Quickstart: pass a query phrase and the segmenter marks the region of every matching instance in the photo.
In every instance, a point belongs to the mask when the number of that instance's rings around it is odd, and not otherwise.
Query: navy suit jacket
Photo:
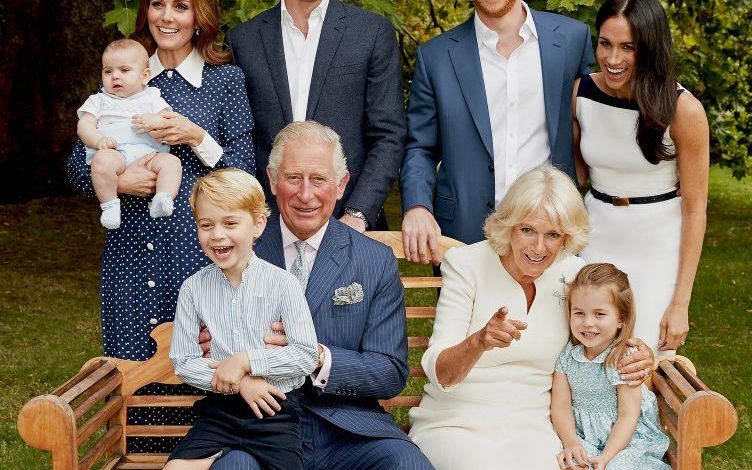
[[[332,362],[329,379],[324,391],[312,386],[308,378],[304,386],[301,401],[305,409],[350,432],[364,436],[407,439],[406,435],[378,403],[379,398],[390,398],[400,393],[404,387],[408,376],[406,326],[404,291],[399,275],[396,258],[388,247],[361,234],[335,219],[331,218],[314,263],[305,294],[311,311],[318,341],[330,349]],[[254,251],[259,257],[285,270],[279,215],[275,214],[271,216],[264,232],[257,242]],[[363,301],[348,305],[335,305],[332,299],[335,289],[357,283],[363,287]]]
[[[420,46],[417,51],[416,66],[407,114],[408,132],[400,182],[403,211],[423,205],[434,214],[443,234],[470,244],[483,239],[482,224],[495,207],[493,143],[487,102],[473,18]],[[575,179],[571,106],[573,82],[580,74],[588,72],[594,59],[588,26],[580,22],[560,15],[531,10],[539,40],[547,130],[552,163]]]
[[[314,65],[306,114],[306,120],[314,120],[333,128],[340,136],[351,177],[344,195],[335,208],[334,217],[340,217],[347,206],[362,211],[372,227],[398,173],[402,161],[405,127],[400,61],[395,32],[390,22],[383,17],[336,0],[330,0],[322,28]],[[266,171],[273,140],[279,131],[292,121],[292,110],[281,29],[281,6],[277,5],[229,31],[226,37],[235,62],[245,73],[247,90],[255,123],[253,137],[258,175],[269,201],[274,204]]]

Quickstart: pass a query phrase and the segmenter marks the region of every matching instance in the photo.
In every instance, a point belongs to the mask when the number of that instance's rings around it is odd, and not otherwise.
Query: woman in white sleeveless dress
[[[664,10],[658,0],[608,0],[599,11],[595,22],[598,35],[596,58],[602,71],[576,81],[573,103],[576,159],[580,184],[590,178],[591,188],[585,199],[592,228],[591,242],[581,255],[587,262],[611,262],[627,273],[633,288],[637,311],[636,336],[641,338],[659,355],[671,354],[684,343],[689,329],[688,308],[705,230],[709,157],[709,130],[703,107],[697,99],[676,85],[672,68],[670,31]]]

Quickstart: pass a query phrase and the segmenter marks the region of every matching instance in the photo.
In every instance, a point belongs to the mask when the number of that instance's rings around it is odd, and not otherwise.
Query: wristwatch
[[[369,225],[368,221],[365,215],[360,211],[359,210],[348,207],[345,208],[345,213],[350,216],[353,217],[357,218],[363,221],[365,225],[365,228],[368,229]]]

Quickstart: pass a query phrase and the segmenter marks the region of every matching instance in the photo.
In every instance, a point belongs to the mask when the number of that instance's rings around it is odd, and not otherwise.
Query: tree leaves
[[[120,33],[126,38],[133,34],[135,30],[135,26],[138,4],[137,0],[114,0],[114,9],[106,12],[104,16],[105,20],[103,26],[108,27],[112,25],[116,25]]]

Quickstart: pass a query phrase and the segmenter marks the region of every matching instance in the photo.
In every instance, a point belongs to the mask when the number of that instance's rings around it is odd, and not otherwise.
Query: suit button
[[[493,201],[488,201],[486,205],[488,209],[492,210],[494,209],[494,205]]]
[[[489,172],[493,172],[494,170],[494,166],[493,164],[489,164],[488,168]]]

